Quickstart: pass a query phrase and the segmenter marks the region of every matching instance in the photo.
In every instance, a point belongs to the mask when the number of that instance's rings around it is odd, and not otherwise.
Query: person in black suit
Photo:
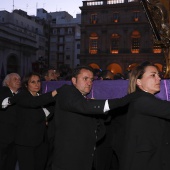
[[[49,143],[48,146],[49,146],[48,149],[48,156],[47,156],[48,158],[45,170],[51,170],[52,168],[52,159],[54,147],[54,131],[55,127],[54,122],[53,116],[54,118],[54,114],[51,114],[50,118],[48,120],[48,129],[47,127],[48,143]],[[50,68],[43,70],[43,75],[42,80],[45,81],[57,81],[59,77],[59,71],[51,68]],[[55,102],[51,103],[50,102],[50,107],[53,108],[54,108],[55,104]]]
[[[17,120],[17,127],[15,139],[17,155],[18,160],[19,164],[19,170],[44,170],[46,165],[48,149],[47,125],[47,119],[50,115],[50,109],[45,107],[49,103],[54,102],[54,97],[57,93],[56,90],[39,96],[39,92],[41,87],[40,77],[38,73],[30,73],[24,77],[23,82],[23,88],[21,92],[10,99],[9,102],[12,104],[16,104]]]
[[[154,94],[160,91],[160,83],[161,79],[157,67],[149,63],[146,62],[140,65],[139,65],[131,71],[129,79],[129,93],[135,92],[141,94],[141,96],[136,98],[134,101],[131,101],[129,106],[126,123],[126,133],[124,146],[121,163],[121,170],[170,170],[170,127],[170,101],[164,101],[155,97]]]
[[[1,87],[0,92],[0,101],[2,105],[2,106],[0,109],[0,169],[3,170],[15,170],[16,160],[16,155],[14,139],[15,137],[17,123],[16,122],[16,115],[15,106],[11,106],[7,108],[3,108],[3,102],[6,97],[12,97],[13,95],[13,93],[17,93],[21,85],[20,76],[16,73],[11,73],[7,75],[3,81],[3,87]]]
[[[105,136],[101,140],[97,142],[96,157],[96,170],[119,170],[119,167],[122,150],[122,144],[124,141],[125,131],[124,133],[125,129],[126,114],[128,109],[128,105],[127,105],[120,108],[120,107],[110,111],[109,112],[106,118],[102,118],[105,120],[106,133]]]
[[[102,122],[98,119],[96,119],[95,115],[102,114],[110,108],[111,109],[127,104],[129,100],[127,100],[134,96],[127,96],[122,99],[104,100],[94,100],[86,98],[92,87],[93,81],[93,72],[92,68],[85,66],[81,66],[74,69],[71,81],[72,81],[72,85],[65,85],[58,89],[58,94],[56,98],[55,115],[54,113],[55,125],[55,131],[54,154],[52,168],[54,170],[91,170],[93,167],[94,158],[95,154],[96,141],[100,140],[104,136],[105,132],[105,128]]]

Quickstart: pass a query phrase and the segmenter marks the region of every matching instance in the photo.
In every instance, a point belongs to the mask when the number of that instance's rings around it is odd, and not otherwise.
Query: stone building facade
[[[27,13],[21,10],[16,10],[11,13],[10,13],[6,11],[0,11],[0,78],[3,79],[5,75],[12,72],[16,72],[22,76],[30,71],[32,71],[32,63],[36,62],[38,56],[44,56],[45,51],[43,47],[45,46],[46,41],[44,36],[43,27],[42,25],[36,22],[35,22],[34,18],[31,17],[27,15]]]
[[[67,19],[66,16],[64,17],[57,18],[58,15],[56,13],[55,20],[53,17],[53,22],[51,23],[51,27],[50,46],[50,62],[54,64],[52,65],[57,68],[58,68],[63,65],[67,65],[70,68],[74,68],[79,64],[80,44],[80,27],[79,25],[81,21],[81,15],[79,14],[80,15],[77,14],[76,18],[71,18]]]
[[[149,61],[155,64],[163,71],[165,63],[164,55],[160,46],[154,43],[153,33],[151,28],[146,17],[144,10],[139,0],[101,0],[99,1],[83,1],[83,5],[84,6],[80,7],[82,13],[81,28],[81,37],[80,64],[86,64],[90,65],[94,68],[99,68],[103,70],[108,69],[115,73],[119,73],[123,74],[129,70],[135,65],[145,61]]]

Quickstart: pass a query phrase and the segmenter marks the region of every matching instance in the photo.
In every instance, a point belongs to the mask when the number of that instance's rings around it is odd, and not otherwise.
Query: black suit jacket
[[[1,104],[0,111],[0,142],[6,143],[10,143],[14,141],[14,138],[16,130],[16,113],[15,106],[10,106],[4,109],[3,109]],[[6,98],[8,97],[12,97],[13,96],[11,91],[7,86],[6,88],[5,86],[0,89],[0,102],[2,105],[2,101]]]
[[[104,135],[105,131],[102,124],[95,116],[103,113],[105,102],[105,100],[91,100],[85,99],[78,89],[77,89],[72,85],[65,85],[58,90],[58,94],[56,98],[56,104],[54,117],[55,119],[55,141],[54,148],[55,146],[53,165],[53,170],[91,170],[95,145],[97,140],[101,139]],[[132,99],[130,94],[130,98],[116,99],[109,100],[109,105],[110,109],[112,109],[124,105],[128,103],[128,99]]]
[[[141,93],[141,96],[137,98],[137,99],[130,103],[127,118],[126,135],[125,146],[123,154],[123,158],[121,162],[121,170],[170,170],[170,125],[168,120],[170,119],[170,102],[157,99],[154,95],[144,92],[135,92],[137,93]]]
[[[46,117],[44,112],[42,108],[46,104],[54,101],[54,99],[51,94],[51,92],[35,97],[36,96],[32,96],[30,92],[26,90],[24,90],[12,98],[11,99],[11,103],[16,103],[17,119],[17,128],[15,142],[20,145],[27,146],[36,146],[40,144],[44,139],[44,138],[46,131]]]
[[[91,170],[93,158],[94,151],[94,147],[96,143],[96,141],[104,135],[104,132],[98,131],[98,137],[96,140],[97,121],[94,115],[99,114],[103,114],[103,110],[105,101],[98,101],[85,99],[81,93],[72,85],[65,85],[60,89],[58,91],[59,93],[56,98],[56,104],[54,117],[55,119],[55,141],[54,145],[55,149],[53,164],[53,170],[59,169],[64,170]]]

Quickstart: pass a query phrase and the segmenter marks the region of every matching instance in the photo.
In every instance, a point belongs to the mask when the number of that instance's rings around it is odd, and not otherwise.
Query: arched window
[[[153,64],[156,66],[157,66],[158,69],[161,73],[163,70],[163,65],[158,63]]]
[[[131,52],[134,53],[139,53],[140,51],[140,37],[141,37],[139,32],[137,31],[133,31],[132,35],[131,36]]]
[[[93,63],[92,63],[88,65],[94,69],[99,69],[101,68],[97,65],[99,64]]]
[[[98,37],[96,33],[92,33],[89,38],[89,53],[92,54],[97,54],[98,44]]]
[[[111,46],[110,51],[112,54],[116,54],[119,53],[119,40],[120,36],[117,34],[112,34],[111,39]]]
[[[122,74],[122,69],[120,65],[116,63],[111,63],[108,67],[107,65],[107,70],[109,70],[113,73],[115,74],[119,73]]]

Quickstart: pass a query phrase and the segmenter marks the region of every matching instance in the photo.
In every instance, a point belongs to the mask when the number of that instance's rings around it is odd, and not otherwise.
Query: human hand
[[[53,90],[55,91],[52,91],[52,95],[53,97],[57,95],[57,90]]]

